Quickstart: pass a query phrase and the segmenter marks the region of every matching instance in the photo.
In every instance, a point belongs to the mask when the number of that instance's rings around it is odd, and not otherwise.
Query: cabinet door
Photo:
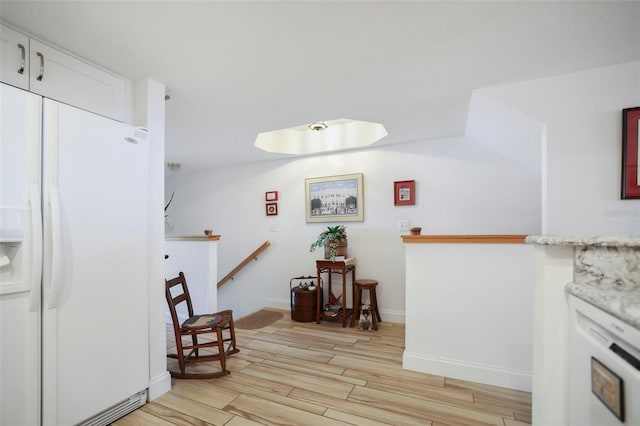
[[[55,100],[120,121],[125,121],[128,101],[128,86],[125,80],[41,43],[31,38],[30,69],[30,91]]]
[[[0,81],[24,89],[28,90],[29,86],[29,38],[3,25],[0,25]]]

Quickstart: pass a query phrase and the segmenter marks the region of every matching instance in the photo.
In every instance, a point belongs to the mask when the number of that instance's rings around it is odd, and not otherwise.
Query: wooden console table
[[[355,258],[349,258],[339,261],[332,261],[327,259],[317,260],[316,262],[318,282],[320,287],[317,295],[318,301],[316,311],[316,321],[318,324],[322,318],[342,322],[342,326],[346,328],[347,318],[351,315],[353,310],[347,308],[346,285],[346,278],[350,271],[351,273],[352,301],[354,300],[354,288],[353,284],[355,281]],[[332,278],[333,273],[342,275],[342,296],[341,311],[335,314],[324,312],[324,289],[320,278],[322,273],[326,273],[328,277],[326,286],[329,293],[331,292]]]

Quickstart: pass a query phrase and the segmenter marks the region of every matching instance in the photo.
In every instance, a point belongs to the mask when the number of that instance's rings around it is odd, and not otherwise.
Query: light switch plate
[[[398,220],[398,230],[403,231],[408,231],[410,227],[410,223],[409,220]]]

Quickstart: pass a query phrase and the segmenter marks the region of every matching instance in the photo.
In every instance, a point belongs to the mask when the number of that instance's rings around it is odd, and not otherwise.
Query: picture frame
[[[640,199],[640,134],[639,130],[640,122],[640,107],[622,109],[622,160],[621,199]]]
[[[625,419],[624,394],[624,384],[622,378],[616,374],[594,357],[591,357],[591,385],[592,393],[623,423]]]
[[[309,178],[305,179],[305,207],[307,223],[322,222],[341,222],[364,221],[364,198],[363,177],[362,173],[349,174],[323,177]]]
[[[278,207],[277,203],[267,203],[265,207],[266,209],[266,215],[269,216],[276,216],[278,213]]]
[[[415,205],[415,180],[407,180],[403,181],[394,181],[394,205],[397,206]]]
[[[268,191],[266,192],[265,193],[265,201],[270,202],[277,201],[278,199],[278,191]]]

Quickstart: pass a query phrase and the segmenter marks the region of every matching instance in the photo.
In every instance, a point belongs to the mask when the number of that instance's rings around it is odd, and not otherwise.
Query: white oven
[[[568,373],[569,387],[569,424],[577,426],[640,425],[640,330],[614,317],[608,313],[572,295],[569,295],[569,369]]]

